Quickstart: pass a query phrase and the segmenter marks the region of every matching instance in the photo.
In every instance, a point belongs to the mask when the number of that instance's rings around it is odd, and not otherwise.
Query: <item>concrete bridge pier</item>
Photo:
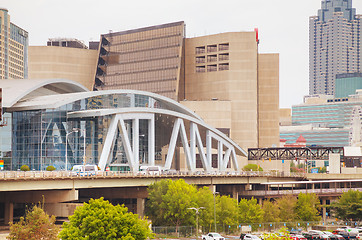
[[[13,222],[14,210],[14,203],[9,201],[6,201],[4,205],[5,206],[4,217],[4,221],[5,225],[10,225],[8,224]]]
[[[137,214],[141,217],[143,218],[145,215],[145,200],[147,199],[143,198],[137,198]]]

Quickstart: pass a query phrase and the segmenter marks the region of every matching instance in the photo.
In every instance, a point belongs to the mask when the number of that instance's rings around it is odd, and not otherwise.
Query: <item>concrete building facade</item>
[[[10,16],[7,9],[1,8],[0,11],[0,79],[22,79],[28,77],[28,32],[21,28],[16,25],[10,21]]]
[[[29,78],[34,79],[53,79],[57,78],[62,79],[67,79],[75,81],[88,88],[87,89],[92,90],[96,64],[98,59],[98,50],[88,49],[81,41],[74,39],[49,39],[46,46],[29,46]]]
[[[361,33],[362,19],[361,15],[356,15],[356,9],[352,7],[352,0],[322,0],[322,7],[318,12],[318,16],[311,16],[309,22],[309,95],[320,94],[335,95],[335,80],[337,74],[358,72],[361,71]]]

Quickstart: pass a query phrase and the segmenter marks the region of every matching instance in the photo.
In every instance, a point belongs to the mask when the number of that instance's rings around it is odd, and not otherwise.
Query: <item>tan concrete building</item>
[[[60,46],[29,46],[29,79],[48,79],[57,78],[73,80],[82,84],[90,90],[92,90],[98,57],[98,51],[89,49],[72,47],[66,44],[63,48],[61,43]],[[61,41],[66,43],[71,41]]]
[[[246,149],[250,147],[267,147],[279,144],[279,54],[258,54],[258,41],[256,32],[233,32],[186,39],[185,44],[185,97],[187,106],[203,116],[206,122],[218,123],[215,127],[225,129],[230,129],[230,137],[242,147]],[[211,101],[206,113],[203,107],[191,107],[188,101]],[[219,112],[220,104],[225,106],[223,111],[230,109],[230,114]],[[212,104],[221,101],[218,105]],[[224,118],[230,118],[227,122]]]
[[[0,8],[0,79],[20,79],[27,78],[28,70],[27,62],[28,46],[28,32],[14,24],[10,20],[10,16],[7,9]]]

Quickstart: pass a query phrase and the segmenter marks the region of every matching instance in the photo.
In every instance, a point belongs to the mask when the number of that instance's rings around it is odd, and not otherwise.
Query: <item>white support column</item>
[[[138,171],[139,169],[139,118],[134,118],[136,119],[132,119],[133,129],[132,127],[133,132],[132,130],[133,149],[133,157],[134,161],[133,166],[134,167],[133,171]]]
[[[196,149],[195,145],[197,144],[198,149],[200,157],[204,170],[209,171],[211,170],[211,166],[209,162],[205,153],[201,137],[197,126],[195,123],[191,123],[190,128],[190,140],[191,156],[194,157],[195,161],[194,162],[196,168]]]
[[[131,171],[136,172],[139,170],[138,168],[138,164],[136,167],[135,165],[135,161],[133,152],[131,146],[127,131],[125,124],[122,118],[120,116],[118,122],[121,133],[123,146],[125,150],[126,155],[130,168]],[[137,160],[138,162],[138,159]]]
[[[153,113],[151,119],[148,120],[148,161],[150,166],[154,166],[155,164],[155,116]]]
[[[171,136],[170,143],[169,142],[169,147],[165,164],[165,169],[170,169],[171,167],[172,161],[174,154],[175,149],[177,141],[179,129],[180,127],[180,123],[179,119],[176,119]]]
[[[221,169],[223,165],[223,144],[222,142],[218,140],[218,170],[222,170]]]
[[[188,142],[186,131],[183,120],[182,119],[178,119],[178,121],[180,121],[181,140],[183,145],[184,152],[186,156],[186,160],[188,167],[189,170],[193,172],[194,170],[195,172],[196,162],[197,161],[193,162],[192,160],[190,152],[190,148]]]
[[[227,166],[230,160],[231,149],[229,147],[228,149],[225,153],[223,160],[222,169],[219,170],[225,171],[227,168]]]
[[[237,159],[235,149],[234,147],[230,148],[232,149],[231,151],[231,155],[233,162],[234,170],[237,171],[239,170]]]
[[[206,132],[206,153],[207,161],[210,167],[211,169],[212,167],[212,141],[211,132],[212,131],[208,130]]]
[[[103,147],[99,161],[98,167],[99,166],[102,172],[103,171],[104,171],[107,163],[110,158],[110,154],[114,146],[115,139],[117,131],[117,124],[119,120],[119,116],[115,115],[114,115],[111,120],[110,124],[108,128],[107,135],[103,145]]]

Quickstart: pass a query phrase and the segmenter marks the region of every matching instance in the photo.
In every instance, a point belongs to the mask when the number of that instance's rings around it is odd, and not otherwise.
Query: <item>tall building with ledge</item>
[[[318,16],[311,16],[309,22],[309,95],[320,94],[335,95],[335,82],[337,74],[348,73],[352,73],[361,71],[361,39],[362,15],[356,15],[356,8],[352,8],[352,0],[323,0],[321,9],[318,12]]]
[[[279,54],[260,54],[258,50],[259,39],[257,30],[246,32],[230,32],[191,38],[186,38],[184,21],[119,32],[111,32],[100,36],[99,56],[93,90],[124,89],[144,90],[160,94],[180,102],[200,115],[204,120],[235,140],[242,148],[257,147],[267,147],[279,145]]]
[[[19,79],[28,78],[28,32],[21,28],[16,25],[10,21],[10,16],[7,9],[0,8],[0,67],[0,79]]]

